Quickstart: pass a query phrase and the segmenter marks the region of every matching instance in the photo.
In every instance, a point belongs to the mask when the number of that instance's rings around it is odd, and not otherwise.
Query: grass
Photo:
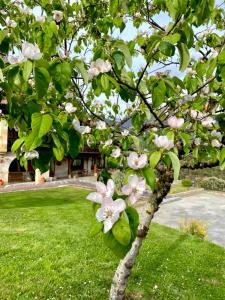
[[[117,264],[119,260],[102,244],[102,237],[89,238],[87,234],[91,223],[91,204],[84,199],[88,192],[84,190],[69,187],[57,189],[0,194],[0,300],[8,300],[59,299],[63,300],[74,299],[87,299],[96,300],[107,299],[110,286],[110,282]],[[160,225],[154,224],[150,234],[144,244],[130,280],[128,288],[128,294],[133,295],[133,299],[163,299],[168,300],[181,299],[224,300],[225,290],[225,249],[213,244]]]

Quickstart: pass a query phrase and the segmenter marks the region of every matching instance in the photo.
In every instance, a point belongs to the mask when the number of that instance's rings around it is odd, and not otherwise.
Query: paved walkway
[[[168,202],[162,205],[158,212],[156,214],[154,221],[161,224],[176,228],[179,228],[179,222],[183,219],[189,219],[191,218],[200,220],[206,222],[207,228],[208,239],[213,242],[217,244],[221,245],[225,247],[225,193],[219,192],[213,192],[203,191],[193,195],[181,198],[181,200]]]

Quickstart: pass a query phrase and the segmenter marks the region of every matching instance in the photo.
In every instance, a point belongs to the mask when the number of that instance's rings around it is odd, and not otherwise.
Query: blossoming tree
[[[103,234],[105,243],[121,259],[112,282],[110,299],[122,299],[125,294],[126,285],[143,240],[147,235],[152,218],[170,189],[173,180],[178,178],[180,167],[191,168],[200,168],[219,165],[225,168],[225,153],[224,142],[225,114],[224,87],[225,70],[224,7],[211,0],[108,0],[73,1],[51,0],[19,1],[2,0],[0,6],[0,60],[1,118],[7,119],[9,126],[17,130],[19,137],[12,148],[23,166],[27,168],[27,161],[31,160],[33,167],[44,171],[48,170],[51,159],[61,160],[66,156],[76,157],[83,145],[97,146],[106,160],[106,167],[102,172],[96,185],[97,191],[89,194],[87,199],[93,202],[95,220],[91,229],[92,235]],[[145,218],[140,225],[138,214],[134,206],[145,192],[149,203]]]

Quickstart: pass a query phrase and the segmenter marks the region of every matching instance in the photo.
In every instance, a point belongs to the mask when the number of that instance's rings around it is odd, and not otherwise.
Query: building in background
[[[11,147],[14,142],[18,137],[17,132],[13,129],[9,129],[6,121],[2,119],[0,121],[0,179],[5,183],[33,181],[35,181],[35,171],[32,166],[31,161],[28,162],[28,170],[26,170],[22,167],[17,159],[15,154],[11,152]],[[92,176],[96,174],[104,165],[104,160],[101,156],[97,149],[93,149],[86,147],[77,157],[76,159],[72,159],[71,157],[67,157],[63,160],[59,162],[55,160],[51,162],[49,172],[42,175],[45,177],[49,177],[54,180],[55,179],[69,178],[85,176]],[[36,175],[41,176],[36,170]]]

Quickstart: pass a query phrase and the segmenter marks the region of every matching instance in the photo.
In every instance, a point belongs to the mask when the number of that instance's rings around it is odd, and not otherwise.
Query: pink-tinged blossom
[[[75,113],[77,109],[76,110],[76,106],[75,108],[72,103],[68,102],[70,103],[66,103],[65,108],[66,112],[71,113]]]
[[[22,55],[22,53],[17,54],[19,55],[12,54],[14,55],[8,55],[7,57],[7,61],[11,64],[19,64],[24,62],[25,60],[26,62],[26,58]]]
[[[202,126],[204,127],[211,128],[214,122],[213,118],[209,117],[207,117],[203,119],[202,122]]]
[[[136,175],[130,175],[128,178],[128,184],[123,186],[121,190],[123,194],[127,195],[128,197],[129,202],[133,205],[135,203],[136,203],[143,194],[146,189],[146,185],[145,180],[144,178],[139,177],[135,174]]]
[[[53,18],[57,23],[61,22],[61,21],[63,18],[63,12],[61,11],[55,10],[51,13],[53,13]]]
[[[128,157],[127,160],[128,166],[133,169],[135,170],[144,168],[146,166],[147,162],[147,155],[145,154],[141,154],[140,156],[135,152],[131,152]]]
[[[112,157],[117,158],[121,155],[121,149],[117,147],[118,148],[113,149],[111,155]]]
[[[42,55],[39,48],[37,44],[33,44],[26,42],[25,41],[22,45],[22,53],[25,58],[33,60],[39,60],[42,56]]]
[[[74,119],[72,123],[73,126],[75,130],[81,134],[87,134],[91,132],[91,128],[88,126],[84,126],[80,125],[80,121],[76,119]]]
[[[154,143],[157,147],[162,149],[169,150],[174,147],[174,145],[173,141],[172,141],[166,136],[155,136]]]
[[[99,58],[99,59],[95,60],[97,61],[92,62],[88,71],[88,76],[89,80],[92,80],[94,76],[98,76],[101,73],[105,73],[109,72],[112,68],[112,67],[111,63],[107,60],[105,61]]]
[[[8,16],[5,21],[5,22],[8,28],[9,27],[14,28],[18,25],[17,24],[14,20],[11,20]]]
[[[182,127],[184,123],[184,119],[182,118],[178,118],[175,116],[171,116],[168,120],[168,124],[171,128],[178,129]]]
[[[112,197],[114,193],[115,188],[114,181],[111,179],[110,178],[107,182],[107,185],[101,182],[96,182],[96,188],[97,192],[93,192],[88,195],[87,198],[89,200],[97,203],[102,204],[104,199],[107,198],[112,198]]]
[[[44,23],[46,19],[46,17],[44,16],[36,16],[36,21],[40,23]]]
[[[192,108],[191,113],[191,117],[196,120],[201,120],[203,118],[203,114],[200,112],[196,110],[193,110]]]
[[[221,143],[216,139],[214,139],[211,141],[211,145],[216,148],[220,148],[221,147]]]
[[[99,222],[103,222],[104,226],[104,233],[108,232],[113,226],[119,218],[121,213],[126,209],[126,204],[124,200],[122,199],[118,199],[114,201],[113,202],[112,198],[107,198],[102,202],[102,206],[98,209],[96,213],[96,217]]]

